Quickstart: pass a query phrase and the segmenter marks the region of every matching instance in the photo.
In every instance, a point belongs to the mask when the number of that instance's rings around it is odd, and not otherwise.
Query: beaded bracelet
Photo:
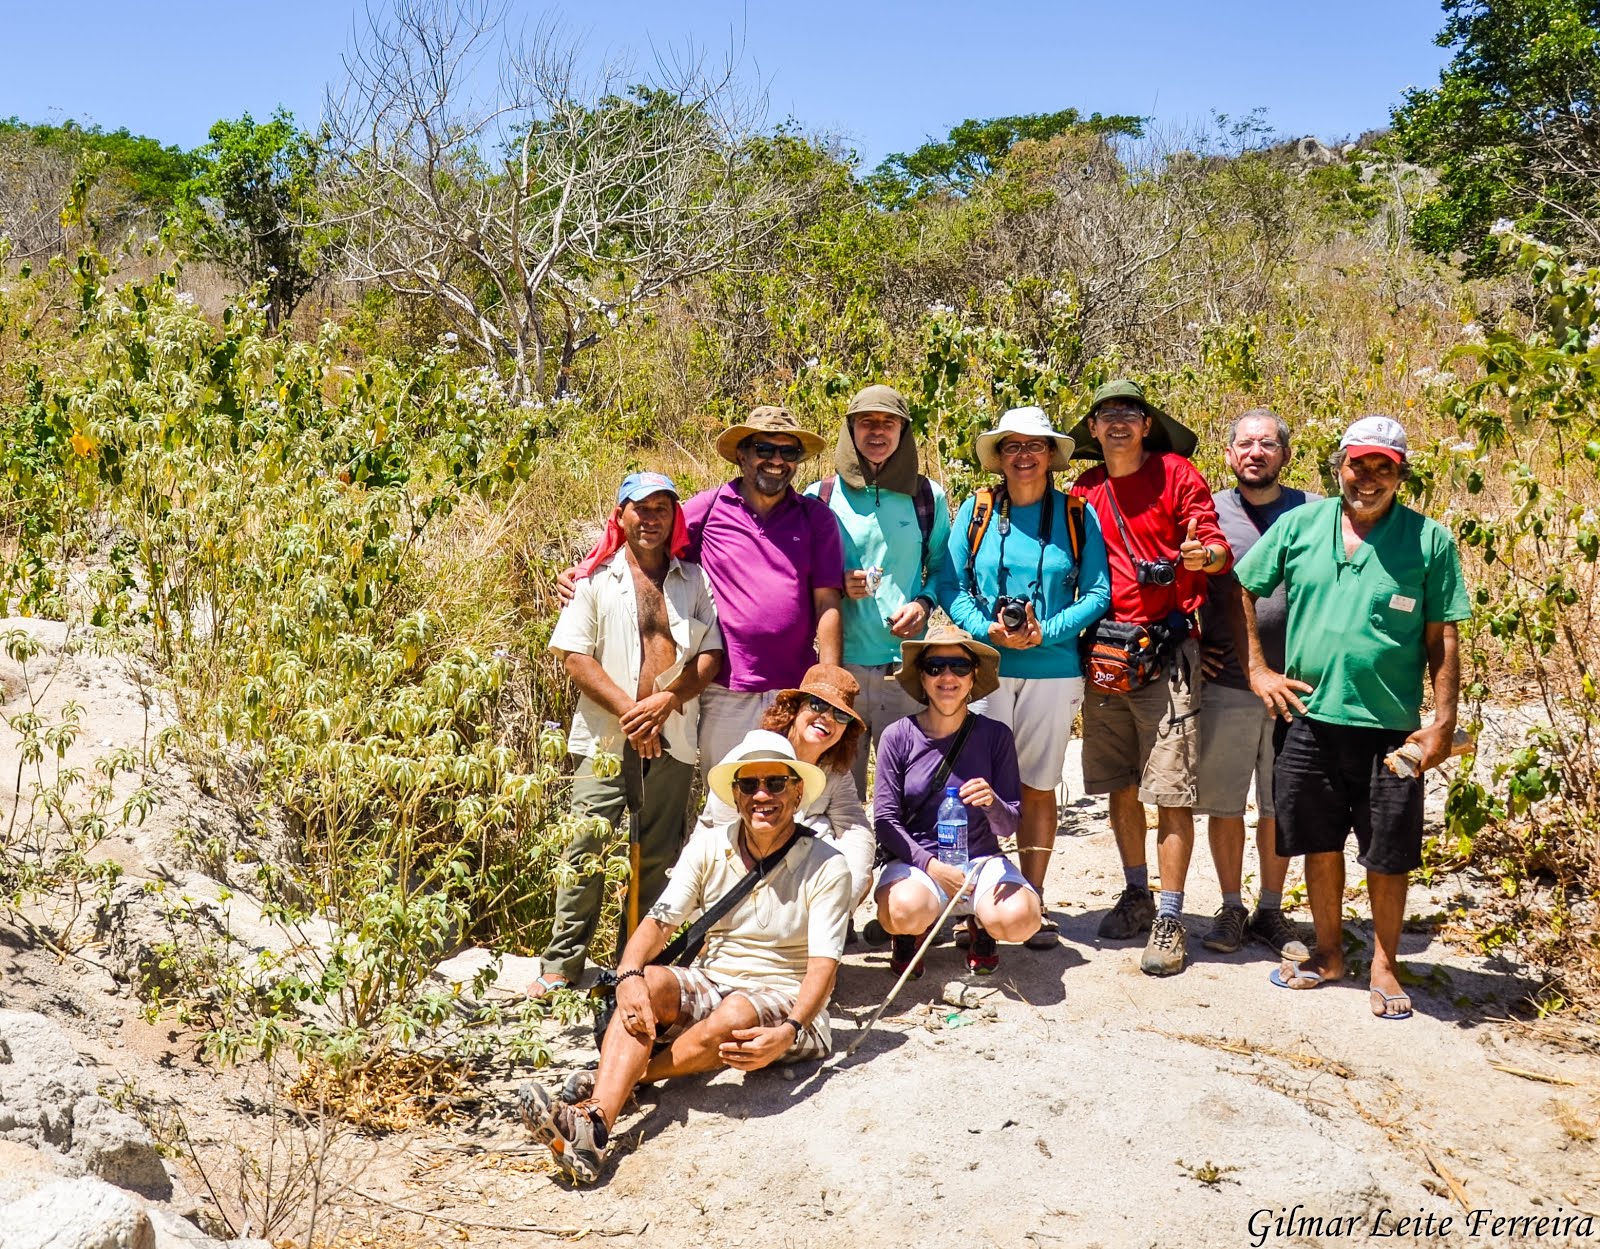
[[[631,969],[618,973],[615,984],[619,986],[626,979],[632,977],[645,977],[645,972],[641,969]]]

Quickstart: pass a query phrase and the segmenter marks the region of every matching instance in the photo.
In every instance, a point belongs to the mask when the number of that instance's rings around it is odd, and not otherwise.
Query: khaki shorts
[[[1198,714],[1201,704],[1202,681],[1198,641],[1190,637],[1180,645],[1175,662],[1164,666],[1160,677],[1149,685],[1129,694],[1089,694],[1084,703],[1083,770],[1086,793],[1106,794],[1137,785],[1139,799],[1146,804],[1175,808],[1190,808],[1195,804],[1200,731]]]
[[[1252,692],[1213,684],[1207,687],[1199,719],[1201,736],[1194,813],[1225,818],[1243,818],[1251,783],[1254,778],[1259,819],[1273,819],[1273,719],[1267,713],[1260,697]]]
[[[716,979],[699,967],[667,966],[678,982],[680,996],[678,1020],[671,1027],[659,1032],[659,1040],[670,1041],[710,1015],[727,997],[738,995],[745,997],[755,1009],[758,1027],[775,1027],[791,1015],[795,1005],[794,997],[775,989],[738,986]],[[831,1049],[831,1033],[825,1009],[796,1037],[793,1045],[777,1061],[792,1062],[825,1057]]]

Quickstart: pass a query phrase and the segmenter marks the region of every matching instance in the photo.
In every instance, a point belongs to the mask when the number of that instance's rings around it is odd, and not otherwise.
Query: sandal
[[[1049,950],[1059,947],[1059,923],[1055,918],[1047,913],[1042,913],[1040,926],[1038,931],[1026,938],[1022,945],[1032,950]]]
[[[558,990],[571,988],[571,982],[564,976],[559,973],[542,973],[530,983],[525,995],[531,1000],[537,1001]]]
[[[968,970],[975,974],[982,975],[994,974],[1000,963],[997,942],[978,922],[975,917],[969,919],[966,926],[970,939],[966,959]]]
[[[922,960],[917,958],[917,953],[926,934],[920,936],[909,934],[894,934],[889,967],[892,974],[901,975],[911,968],[909,979],[919,979],[923,974],[925,969]]]

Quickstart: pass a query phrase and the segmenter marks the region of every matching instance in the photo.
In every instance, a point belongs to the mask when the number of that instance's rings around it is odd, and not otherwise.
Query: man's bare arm
[[[797,1035],[787,1023],[781,1022],[775,1026],[733,1030],[731,1040],[722,1044],[719,1054],[725,1064],[743,1070],[757,1070],[778,1060],[792,1047]],[[809,1025],[825,1007],[832,993],[838,969],[838,960],[822,957],[809,957],[805,975],[797,991],[792,1018],[801,1025]]]
[[[1460,681],[1459,636],[1457,625],[1452,622],[1427,622],[1424,631],[1424,644],[1427,654],[1434,704],[1434,717],[1431,724],[1411,734],[1407,741],[1416,742],[1423,750],[1421,769],[1436,767],[1449,757],[1457,725]]]
[[[816,643],[819,663],[841,665],[843,661],[842,640],[841,591],[833,588],[817,588],[812,590],[814,610],[817,618]]]
[[[1307,711],[1297,692],[1309,693],[1313,690],[1309,684],[1274,671],[1267,665],[1260,637],[1255,605],[1259,597],[1242,586],[1239,599],[1245,627],[1247,646],[1246,669],[1252,689],[1263,701],[1270,715],[1290,720],[1295,712],[1304,715]]]
[[[595,657],[579,652],[562,652],[564,669],[582,693],[619,718],[633,706],[635,700],[618,686]]]

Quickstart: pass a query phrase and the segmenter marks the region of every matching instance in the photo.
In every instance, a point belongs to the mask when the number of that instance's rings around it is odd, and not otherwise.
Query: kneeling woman
[[[974,972],[989,973],[999,965],[996,941],[1022,942],[1040,929],[1041,899],[1014,864],[1000,852],[999,837],[1016,835],[1021,793],[1016,751],[1011,730],[998,721],[968,710],[968,703],[998,688],[998,652],[957,627],[946,627],[902,644],[901,685],[926,708],[889,726],[880,743],[874,794],[875,832],[889,861],[880,874],[876,896],[879,923],[894,936],[893,971],[902,972],[910,963],[923,936],[970,873],[970,898],[957,904],[958,912],[970,912],[967,963]],[[967,813],[969,872],[939,861],[936,824],[946,785],[956,786]]]

